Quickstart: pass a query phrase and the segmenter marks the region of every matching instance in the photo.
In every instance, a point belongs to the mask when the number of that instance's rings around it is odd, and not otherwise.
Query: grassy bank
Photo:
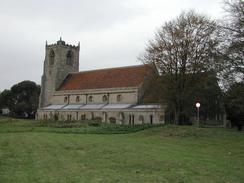
[[[82,129],[86,129],[101,130],[102,126],[92,126],[87,123],[81,124],[73,124],[72,127],[63,126],[59,123],[55,124],[43,124],[38,122],[25,120],[17,120],[1,118],[0,123],[0,182],[6,183],[19,182],[17,183],[36,182],[49,183],[104,182],[108,183],[111,182],[168,182],[189,183],[194,182],[205,183],[217,182],[221,183],[225,182],[240,183],[244,181],[244,133],[228,129],[210,128],[198,128],[186,126],[163,126],[144,129],[146,130],[138,130],[139,126],[135,128],[136,133],[127,133],[128,130],[122,134],[111,134],[117,128],[123,128],[123,126],[110,125],[110,135],[104,134],[87,134],[83,133]],[[80,133],[73,133],[77,130]],[[61,130],[58,134],[56,130]]]
[[[52,132],[59,133],[82,134],[119,134],[136,132],[142,130],[154,127],[158,127],[163,125],[147,125],[149,124],[141,125],[125,125],[111,124],[91,121],[87,120],[88,121],[75,121],[71,122],[67,121],[39,121],[33,120],[15,119],[11,118],[1,117],[0,120],[0,133],[29,132]]]

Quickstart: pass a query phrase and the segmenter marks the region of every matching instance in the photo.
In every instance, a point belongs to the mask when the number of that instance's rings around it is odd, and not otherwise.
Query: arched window
[[[73,63],[73,53],[70,49],[67,53],[66,57],[67,57],[66,63],[67,65],[71,65],[72,67]]]
[[[78,96],[77,95],[76,100],[77,103],[80,102],[80,96]]]
[[[117,95],[117,102],[120,102],[122,100],[122,96],[121,95]]]
[[[49,117],[52,121],[53,119],[53,113],[51,111],[49,114]]]
[[[55,54],[53,50],[51,49],[49,53],[49,65],[54,65]]]
[[[73,115],[69,114],[67,116],[67,121],[72,121],[72,116]]]
[[[44,114],[44,120],[47,120],[47,114]]]
[[[81,116],[81,120],[86,120],[86,114],[82,114]]]
[[[153,124],[153,115],[150,115],[150,124]]]
[[[142,115],[139,116],[139,120],[143,125],[144,121],[144,116]]]
[[[93,97],[91,96],[89,96],[88,101],[91,102],[93,101]]]
[[[104,101],[102,102],[107,102],[108,98],[107,95],[104,95],[102,99]]]

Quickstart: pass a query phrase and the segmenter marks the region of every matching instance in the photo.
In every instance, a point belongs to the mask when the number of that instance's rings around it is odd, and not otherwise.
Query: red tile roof
[[[112,68],[96,70],[80,72],[78,73],[73,73],[69,74],[59,88],[58,91],[71,90],[93,89],[109,88],[128,87],[138,87],[143,81],[145,76],[148,72],[150,68],[148,65],[140,65],[138,66],[132,66],[124,67]]]

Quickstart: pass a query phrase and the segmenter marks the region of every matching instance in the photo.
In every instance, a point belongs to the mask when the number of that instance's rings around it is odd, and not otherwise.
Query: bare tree
[[[139,57],[140,60],[145,63],[155,63],[159,70],[162,76],[161,83],[161,91],[160,95],[174,112],[175,119],[175,123],[179,125],[185,107],[187,102],[187,97],[192,94],[189,89],[193,87],[192,85],[196,80],[196,75],[206,72],[212,71],[215,67],[215,58],[218,48],[218,34],[216,22],[213,21],[204,16],[198,14],[193,11],[186,13],[182,13],[179,17],[174,20],[167,22],[157,31],[154,39],[150,41],[144,54]]]
[[[239,80],[244,80],[244,1],[240,0],[230,0],[228,1],[224,1],[225,8],[224,6],[224,8],[227,14],[225,18],[225,22],[222,26],[222,36],[223,42],[222,40],[223,46],[222,45],[223,50],[222,59],[224,68],[223,71],[224,77],[229,85],[234,81]]]

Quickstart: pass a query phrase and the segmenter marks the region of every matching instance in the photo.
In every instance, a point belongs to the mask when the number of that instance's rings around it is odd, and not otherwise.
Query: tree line
[[[7,90],[7,89],[0,93],[0,109],[2,109],[6,108],[10,110],[10,114],[9,115],[13,117],[28,118],[34,118],[38,107],[39,96],[40,92],[40,86],[35,83],[36,82],[28,81],[23,81],[21,82],[16,84],[12,86],[10,90]]]
[[[224,1],[224,9],[227,15],[222,22],[213,20],[206,16],[192,11],[181,13],[177,18],[163,24],[157,31],[153,39],[148,42],[145,52],[139,56],[139,60],[146,64],[150,64],[157,68],[159,75],[153,72],[149,78],[148,87],[145,91],[154,95],[154,97],[162,103],[167,105],[167,111],[172,121],[176,124],[181,124],[192,123],[190,118],[196,114],[195,102],[201,102],[201,118],[207,120],[215,115],[216,120],[216,114],[222,114],[226,112],[233,125],[241,127],[243,123],[244,105],[244,10],[244,2],[241,0],[234,0],[232,1]]]

